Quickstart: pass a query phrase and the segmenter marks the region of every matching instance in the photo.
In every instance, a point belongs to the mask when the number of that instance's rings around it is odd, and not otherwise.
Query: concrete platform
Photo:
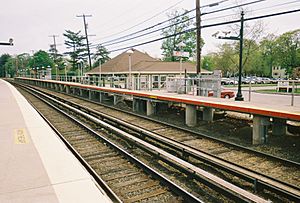
[[[100,87],[93,85],[85,85],[80,83],[59,81],[38,79],[26,78],[19,77],[14,80],[21,82],[46,88],[51,89],[69,94],[72,93],[89,99],[93,99],[102,102],[103,98],[107,95],[113,96],[113,101],[114,105],[126,97],[132,99],[133,103],[132,107],[135,112],[145,113],[149,116],[155,113],[156,109],[164,109],[173,104],[182,104],[186,111],[185,114],[185,124],[190,127],[196,126],[198,121],[196,110],[202,108],[202,120],[209,122],[213,122],[214,111],[218,109],[249,114],[253,115],[252,142],[254,144],[266,144],[268,141],[268,126],[272,126],[272,134],[278,136],[283,136],[286,134],[287,124],[286,126],[287,121],[300,121],[300,107],[298,98],[294,106],[288,105],[282,102],[276,103],[271,101],[275,99],[271,99],[264,98],[262,102],[257,102],[237,101],[220,98],[207,97],[184,94],[169,93],[165,91],[148,91],[132,90],[104,87]]]
[[[111,202],[103,190],[97,187],[93,179],[78,161],[60,140],[54,132],[25,99],[14,87],[7,82],[0,80],[0,203],[8,202],[12,203],[19,202],[28,202],[32,203],[37,202],[69,202]]]
[[[196,96],[184,94],[170,93],[163,91],[151,91],[131,90],[115,88],[104,87],[100,87],[92,85],[86,85],[78,83],[72,82],[57,81],[53,80],[48,80],[29,78],[24,78],[20,77],[16,80],[23,82],[34,82],[42,84],[50,83],[64,86],[75,87],[77,88],[95,91],[100,91],[115,94],[123,95],[127,95],[143,99],[154,101],[160,101],[180,103],[199,106],[211,108],[238,112],[251,114],[270,117],[279,118],[289,120],[300,121],[300,106],[298,105],[292,106],[280,103],[279,104],[275,104],[269,101],[262,102],[258,102],[236,101],[227,99],[210,97]]]

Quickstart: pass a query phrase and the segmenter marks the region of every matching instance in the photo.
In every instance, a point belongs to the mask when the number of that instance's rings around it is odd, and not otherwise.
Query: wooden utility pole
[[[88,36],[87,32],[87,28],[86,17],[92,17],[92,15],[88,15],[82,14],[84,15],[80,15],[76,17],[83,17],[84,26],[86,39],[87,47],[88,54],[89,64],[89,68],[90,70],[92,66],[91,59],[89,44]]]
[[[60,37],[57,35],[51,35],[48,37],[52,37],[53,38],[53,42],[54,56],[54,61],[56,64],[57,54],[57,48],[56,41],[56,37]]]
[[[196,72],[198,77],[200,76],[201,72],[201,54],[201,17],[200,4],[200,0],[196,0],[196,33],[197,37],[196,46]]]

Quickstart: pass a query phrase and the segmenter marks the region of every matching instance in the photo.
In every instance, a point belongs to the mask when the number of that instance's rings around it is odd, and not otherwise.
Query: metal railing
[[[89,76],[74,76],[56,75],[52,75],[51,79],[54,80],[79,83],[89,85],[93,85],[101,87],[120,88],[125,89],[138,90],[151,91],[156,90],[182,94],[206,96],[221,97],[221,78],[217,77],[211,77],[207,76],[202,78],[195,78],[173,77],[166,77],[165,80],[154,80],[153,77],[143,76],[132,77],[131,84],[128,77],[121,77],[113,76],[109,77]],[[296,80],[281,80],[280,82],[287,84],[283,87],[287,88],[284,94],[291,96],[290,106],[294,106],[295,102],[295,95],[297,95],[295,91],[298,87],[300,85],[300,81]],[[46,79],[50,79],[51,78],[39,75],[26,75],[25,77],[31,78]],[[251,101],[251,94],[253,90],[251,83],[249,86],[249,96],[248,101]],[[279,86],[275,89],[278,90]]]

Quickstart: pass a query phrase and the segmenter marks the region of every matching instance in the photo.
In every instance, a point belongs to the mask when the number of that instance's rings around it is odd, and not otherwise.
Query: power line
[[[300,3],[300,1],[299,0],[295,0],[293,1],[287,2],[279,4],[278,4],[271,6],[260,8],[257,9],[253,12],[256,12],[262,10],[268,9],[276,7],[283,6],[295,3]]]
[[[215,10],[210,12],[202,13],[202,15],[212,14],[215,13],[224,11],[229,10],[236,8],[245,6],[254,4],[259,3],[267,0],[257,0],[255,1],[254,1],[242,4],[229,7],[220,9],[219,10]]]
[[[109,51],[110,53],[127,49],[140,46],[147,44],[153,43],[154,42],[159,41],[172,37],[186,33],[191,32],[196,30],[196,28],[190,28],[190,29],[177,33],[163,37],[152,40],[145,42],[139,43],[134,45],[116,49],[115,50],[111,50]],[[255,20],[259,19],[272,17],[277,16],[294,13],[299,12],[300,12],[300,9],[295,9],[297,10],[293,10],[282,12],[265,15],[248,18],[245,18],[244,21],[248,21]],[[206,28],[213,27],[230,24],[236,23],[240,22],[240,19],[236,20],[234,20],[226,22],[217,23],[206,25],[201,26],[201,29]]]
[[[167,26],[163,28],[158,29],[154,31],[151,31],[149,32],[135,37],[130,37],[131,36],[132,36],[144,31],[149,30],[159,25],[161,25],[165,23],[175,19],[183,16],[191,12],[196,10],[197,9],[192,9],[180,15],[167,20],[161,22],[154,25],[135,32],[124,36],[119,37],[115,39],[100,43],[101,45],[106,46],[114,45],[115,44],[120,43],[138,38],[164,29],[173,26],[171,25]],[[210,12],[204,13],[200,16],[205,15],[220,12],[236,8],[240,7],[257,3],[264,1],[267,1],[265,0],[258,0],[254,1],[229,7],[212,11]],[[214,3],[205,5],[199,8],[210,7],[211,7],[220,3],[226,2],[228,0],[225,0]],[[128,37],[129,37],[129,39],[123,39]],[[175,25],[179,24],[177,23],[173,24]],[[100,45],[98,44],[96,44],[95,46]],[[182,21],[185,22],[187,21]],[[116,41],[119,40],[121,41]]]
[[[127,31],[144,23],[150,20],[151,20],[161,14],[171,9],[184,1],[185,0],[182,0],[178,2],[173,5],[162,11],[161,11],[153,16],[141,22],[130,27],[126,29],[113,34],[108,36],[103,37],[103,39],[113,36],[114,36]]]
[[[137,34],[148,30],[156,27],[170,21],[183,16],[195,10],[196,9],[191,9],[193,10],[190,10],[180,15],[170,19],[163,21],[151,26],[135,32],[122,36],[112,40],[107,41],[102,43],[104,46],[107,43],[113,42],[118,40],[121,39]]]
[[[195,18],[195,16],[192,17],[179,22],[166,26],[162,28],[157,29],[143,34],[133,37],[121,40],[122,41],[118,41],[107,44],[105,44],[105,46],[109,46],[120,43],[127,41],[128,41],[142,37],[146,35],[148,35],[162,30],[176,25],[189,21],[190,21],[190,20]]]
[[[154,25],[148,27],[137,31],[123,36],[119,37],[115,39],[109,40],[101,43],[101,45],[105,45],[107,43],[113,42],[118,40],[121,39],[132,36],[133,35],[137,34],[141,32],[143,32],[158,26],[175,19],[183,16],[187,14],[196,10],[197,9],[191,9],[178,16],[166,20],[158,23]],[[200,7],[200,8],[211,7],[218,5],[221,3],[229,1],[230,0],[223,0],[221,1],[205,5]],[[123,32],[127,31],[132,28],[132,27],[125,30],[119,32],[115,34],[108,36],[109,37],[119,34]],[[182,2],[183,1],[181,1],[163,11],[164,12],[171,9],[172,8],[178,4]],[[152,16],[151,19],[152,19],[158,15],[157,13],[156,16]],[[139,25],[143,23],[142,21]],[[103,37],[106,38],[108,37]]]
[[[294,1],[283,3],[271,6],[261,8],[255,9],[254,13],[255,12],[256,13],[258,11],[272,8],[281,6],[288,5],[294,3],[300,3],[300,1],[298,0],[294,0]],[[217,19],[226,17],[235,16],[237,15],[235,14],[226,14],[228,15],[224,15],[210,18],[206,18],[202,21],[208,21]]]

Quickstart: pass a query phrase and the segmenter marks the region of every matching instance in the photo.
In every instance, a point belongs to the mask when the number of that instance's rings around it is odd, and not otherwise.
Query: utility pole
[[[85,32],[87,47],[88,54],[89,64],[89,68],[90,70],[92,66],[91,61],[90,51],[88,38],[87,29],[86,17],[92,17],[92,15],[88,15],[82,14],[84,15],[78,15],[75,17],[82,17],[83,19]]]
[[[196,70],[197,76],[200,76],[201,72],[201,54],[201,15],[200,4],[200,0],[196,0],[196,33],[197,37],[196,46]]]
[[[196,84],[197,88],[197,95],[200,96],[201,94],[200,88],[200,84],[201,66],[201,30],[201,15],[200,4],[200,0],[196,0],[196,72],[198,79]]]
[[[48,36],[53,38],[53,42],[54,54],[54,61],[56,64],[57,52],[56,37],[60,37],[57,35],[52,35]]]

